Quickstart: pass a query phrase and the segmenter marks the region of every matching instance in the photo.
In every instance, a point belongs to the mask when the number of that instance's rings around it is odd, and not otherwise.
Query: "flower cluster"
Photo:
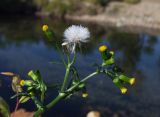
[[[99,50],[101,54],[103,61],[102,66],[107,67],[107,69],[105,71],[106,74],[112,78],[114,84],[120,89],[122,94],[125,94],[127,92],[127,88],[124,85],[124,83],[130,83],[128,84],[133,85],[135,82],[135,78],[130,78],[124,75],[122,70],[118,66],[114,64],[114,53],[113,51],[109,51],[107,46],[105,45],[103,45],[99,47]]]
[[[38,95],[39,97],[44,96],[44,92],[46,91],[46,86],[43,81],[40,75],[40,72],[38,71],[35,72],[31,70],[30,72],[29,70],[28,76],[32,79],[30,80],[25,80],[18,77],[18,78],[17,80],[17,76],[15,76],[13,77],[12,84],[14,84],[14,87],[20,87],[18,88],[22,90],[17,93],[19,93],[24,92],[22,93],[24,94],[20,95],[20,99],[19,101],[20,103],[24,103],[28,101],[28,100],[32,98],[36,95],[38,99]],[[16,83],[13,82],[14,81],[16,81]],[[24,89],[26,90],[23,90]]]
[[[103,45],[99,47],[99,50],[101,54],[103,61],[102,67],[104,65],[110,65],[114,64],[114,52],[112,51],[108,51],[108,47],[105,45]]]

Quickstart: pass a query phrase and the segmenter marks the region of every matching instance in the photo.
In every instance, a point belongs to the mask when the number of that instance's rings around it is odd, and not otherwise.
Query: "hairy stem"
[[[81,81],[70,88],[64,93],[61,93],[53,100],[47,105],[45,110],[44,109],[40,109],[36,111],[33,117],[38,117],[46,110],[47,110],[53,107],[54,106],[60,101],[69,95],[73,92],[74,92],[77,87],[83,82],[87,81],[88,80],[94,76],[100,73],[96,72],[93,72],[93,73],[89,75],[83,79]]]

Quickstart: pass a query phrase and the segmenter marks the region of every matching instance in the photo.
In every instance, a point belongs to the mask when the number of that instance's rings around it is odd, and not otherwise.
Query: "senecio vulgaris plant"
[[[38,110],[34,113],[34,117],[38,117],[43,113],[49,109],[53,107],[59,102],[64,99],[67,99],[75,93],[81,91],[82,91],[82,97],[86,98],[88,94],[86,90],[86,82],[95,76],[100,74],[104,74],[112,80],[115,85],[119,88],[122,94],[125,94],[127,91],[126,85],[127,83],[131,85],[135,84],[135,78],[130,78],[123,73],[121,69],[115,64],[114,59],[114,52],[109,50],[108,49],[106,45],[103,45],[99,47],[99,51],[101,55],[102,61],[101,65],[96,65],[96,67],[95,71],[86,76],[87,77],[81,78],[79,77],[78,72],[75,65],[77,52],[76,51],[77,46],[81,46],[81,43],[85,43],[89,41],[90,35],[88,28],[80,26],[74,25],[72,25],[64,31],[64,42],[62,43],[62,47],[64,51],[61,54],[61,60],[66,70],[65,73],[63,81],[58,91],[59,92],[57,96],[47,104],[45,102],[45,94],[47,90],[47,86],[43,79],[42,79],[41,75],[39,71],[32,71],[34,70],[29,71],[28,76],[31,78],[28,80],[21,79],[20,76],[10,72],[3,72],[0,74],[11,76],[13,77],[12,82],[12,88],[13,90],[16,94],[10,98],[14,98],[17,97],[17,105],[20,103],[24,103],[28,101],[30,98],[34,102]],[[47,38],[51,38],[53,32],[49,29],[48,25],[44,25],[43,24],[42,29]]]

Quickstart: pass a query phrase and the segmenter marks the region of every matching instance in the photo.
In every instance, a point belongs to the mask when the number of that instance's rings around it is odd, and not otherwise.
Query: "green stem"
[[[66,71],[63,83],[60,91],[63,92],[64,92],[66,86],[68,82],[69,75],[71,66],[75,63],[76,57],[76,53],[75,53],[73,58],[71,62],[70,63],[70,59],[68,55],[67,56],[68,60],[68,64],[66,68]]]
[[[76,53],[75,51],[74,56],[72,60],[71,64],[72,66],[75,62],[76,58]]]
[[[98,72],[93,72],[93,73],[89,75],[83,79],[78,83],[68,89],[67,92],[71,92],[75,89],[82,83],[88,80],[94,76],[100,73]]]
[[[64,94],[59,95],[45,107],[48,109],[52,108],[55,104],[56,104],[62,99],[68,95],[66,93],[62,93]]]
[[[41,95],[41,102],[43,103],[44,102],[45,94],[45,90],[42,90]]]
[[[57,49],[61,59],[65,67],[67,66],[63,56],[61,51],[60,50],[59,46],[58,45],[57,43],[56,46]]]
[[[65,75],[63,83],[60,91],[63,92],[64,92],[65,88],[66,85],[69,77],[70,70],[71,64],[68,64],[67,66]]]
[[[60,101],[69,95],[73,92],[74,92],[74,91],[81,83],[86,81],[93,77],[94,76],[100,73],[98,72],[93,72],[93,73],[89,75],[83,79],[78,83],[73,86],[67,90],[68,91],[64,93],[60,93],[54,100],[49,103],[46,107],[47,110],[53,107],[54,106]],[[46,110],[43,109],[39,109],[41,110],[36,111],[33,117],[38,117]]]
[[[70,61],[70,55],[69,57],[68,52],[66,55],[68,63],[69,65]]]
[[[38,110],[34,113],[33,117],[40,117],[40,115],[46,110],[40,109]]]
[[[54,106],[61,100],[69,94],[65,93],[62,93],[64,94],[59,95],[52,101],[47,105],[45,109],[40,109],[35,112],[33,116],[34,117],[40,117],[41,114],[45,112],[45,110],[47,110],[53,107]]]

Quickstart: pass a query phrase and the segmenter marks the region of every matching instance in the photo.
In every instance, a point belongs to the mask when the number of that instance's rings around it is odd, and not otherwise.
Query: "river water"
[[[110,49],[115,51],[116,64],[123,68],[125,72],[128,76],[136,77],[136,84],[132,87],[129,86],[128,94],[122,95],[117,87],[113,84],[111,80],[105,76],[101,75],[94,78],[87,83],[87,90],[90,96],[86,99],[81,98],[80,94],[76,94],[68,100],[61,102],[52,109],[43,115],[45,117],[66,117],[85,117],[86,113],[91,110],[96,110],[100,111],[103,117],[141,117],[160,117],[160,90],[159,86],[160,80],[160,36],[155,36],[143,33],[137,34],[138,33],[121,32],[113,29],[104,30],[95,25],[83,25],[88,26],[91,33],[91,42],[82,45],[82,50],[78,52],[78,55],[76,65],[79,71],[80,77],[83,77],[95,70],[92,65],[95,63],[101,63],[100,53],[98,51],[98,47],[103,44],[106,44]],[[55,47],[55,43],[61,43],[63,38],[63,32],[67,26],[71,25],[73,23],[44,19],[42,20],[30,18],[25,18],[21,19],[17,18],[18,19],[0,19],[0,72],[5,71],[10,71],[19,74],[22,78],[27,78],[28,71],[32,69],[35,70],[39,69],[45,81],[49,84],[60,82],[63,78],[65,71],[62,65],[49,63],[52,61],[61,59]],[[10,109],[13,110],[15,106],[16,100],[11,100],[10,97],[14,94],[11,89],[11,78],[2,76],[0,76],[0,96],[6,100],[10,106]],[[46,40],[42,34],[41,27],[43,23],[47,23],[55,33],[56,38],[52,40]],[[26,109],[33,112],[34,108],[33,102],[31,102],[19,106]],[[55,89],[50,89],[46,96],[48,101],[56,94]]]

